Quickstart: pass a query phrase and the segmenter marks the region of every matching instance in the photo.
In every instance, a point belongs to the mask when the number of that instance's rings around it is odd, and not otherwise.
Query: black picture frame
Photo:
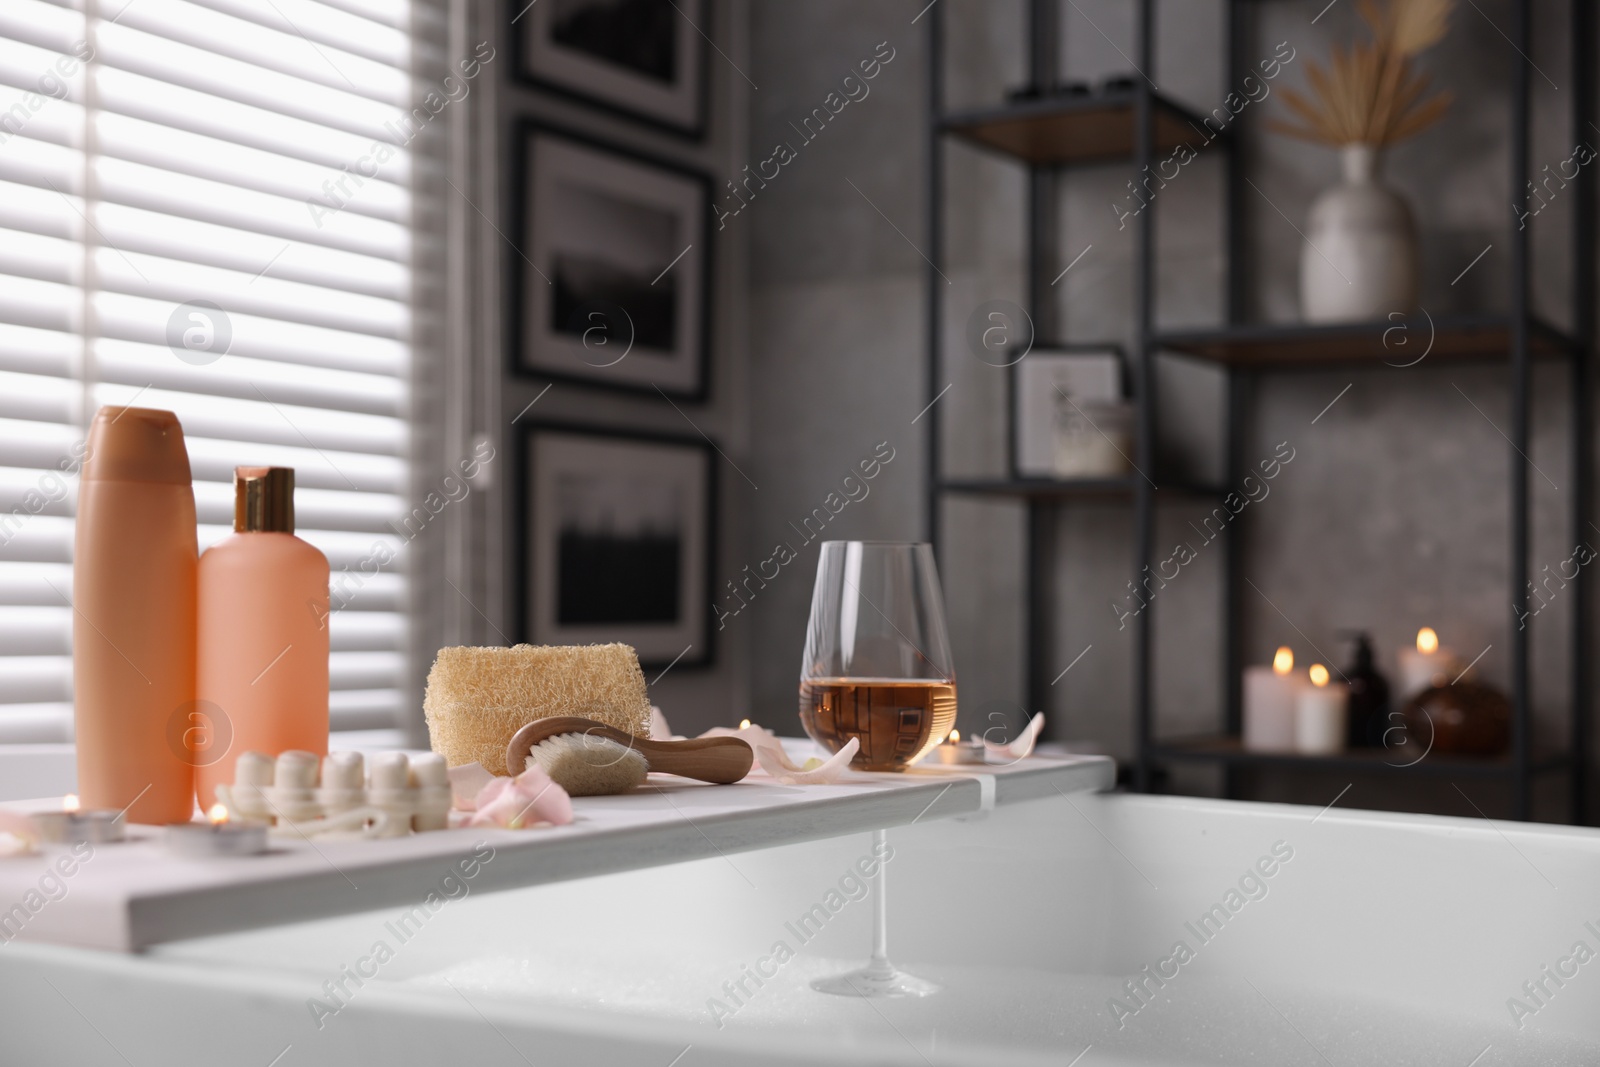
[[[715,662],[714,618],[715,574],[719,496],[715,443],[703,437],[599,427],[546,418],[519,424],[513,463],[513,531],[509,540],[510,568],[515,580],[513,621],[514,641],[532,644],[580,644],[617,641],[635,646],[645,670],[710,668]],[[554,486],[536,484],[541,472],[537,449],[543,439],[546,446],[611,446],[613,450],[638,449],[640,458],[667,449],[677,450],[684,465],[692,462],[703,487],[703,502],[683,501],[683,518],[698,517],[699,545],[689,536],[679,548],[681,619],[678,630],[639,621],[549,627],[550,612],[539,610],[539,597],[554,605],[561,597],[558,550],[541,561],[537,537],[560,537],[561,514],[541,514],[541,505],[549,508]],[[660,480],[645,462],[632,469],[638,479]],[[676,643],[687,637],[688,647]],[[696,523],[683,524],[692,532]]]
[[[510,155],[507,215],[512,230],[506,255],[506,357],[508,373],[515,378],[566,382],[610,391],[657,395],[700,404],[710,395],[714,265],[712,178],[707,172],[531,117],[516,123]],[[557,173],[585,160],[590,167],[580,196],[609,196],[594,190],[604,184],[614,189],[631,181],[657,180],[654,190],[634,189],[641,199],[673,197],[672,207],[694,216],[684,219],[683,231],[695,237],[662,274],[690,290],[673,304],[674,328],[681,317],[685,332],[675,366],[649,366],[660,355],[644,349],[613,365],[599,347],[611,336],[633,341],[637,328],[626,301],[585,301],[580,307],[622,308],[622,315],[606,314],[597,319],[596,344],[589,344],[591,331],[583,331],[581,347],[569,328],[558,338],[546,312],[556,312],[557,295],[533,289],[534,280],[555,287],[553,264],[540,262],[548,252],[539,225],[536,184],[543,184],[538,169],[544,161]],[[668,208],[622,204],[647,214],[666,215]],[[643,288],[645,320],[658,308]],[[571,223],[549,221],[551,247],[556,247],[555,226]],[[607,182],[595,181],[596,172],[606,174]]]
[[[630,2],[672,21],[677,46],[688,53],[679,67],[685,84],[674,86],[672,103],[654,91],[649,79],[632,75],[614,57],[611,61],[575,46],[545,39],[561,5],[548,0],[541,4],[525,4],[524,0],[514,0],[505,6],[508,17],[507,31],[515,77],[524,84],[692,141],[702,141],[707,131],[709,107],[711,0],[582,0],[566,0],[570,5],[588,3],[593,7],[623,7]],[[610,45],[620,42],[626,34],[606,30],[595,39]],[[647,21],[636,18],[627,21],[630,29]]]

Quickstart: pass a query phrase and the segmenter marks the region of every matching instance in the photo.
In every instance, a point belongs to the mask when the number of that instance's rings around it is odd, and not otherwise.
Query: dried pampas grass
[[[1308,62],[1311,97],[1289,88],[1283,90],[1284,101],[1299,122],[1272,121],[1269,127],[1286,135],[1333,146],[1361,143],[1379,146],[1392,144],[1416,134],[1443,116],[1453,99],[1449,92],[1440,92],[1424,99],[1431,79],[1416,70],[1413,58],[1443,38],[1455,0],[1359,0],[1357,8],[1373,37],[1371,42],[1356,42],[1346,50],[1334,45],[1328,69]]]

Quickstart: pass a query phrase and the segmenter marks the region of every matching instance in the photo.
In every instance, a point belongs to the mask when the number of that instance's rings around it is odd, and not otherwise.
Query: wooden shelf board
[[[1159,333],[1152,339],[1157,348],[1231,366],[1286,369],[1358,364],[1401,368],[1433,362],[1493,361],[1510,359],[1511,323],[1506,317],[1470,317],[1466,318],[1414,319],[1342,325],[1256,325],[1206,331]],[[1555,356],[1572,352],[1575,342],[1545,322],[1530,322],[1530,352],[1536,356]]]
[[[625,795],[574,798],[575,822],[567,827],[522,830],[460,829],[374,841],[275,840],[272,852],[259,856],[212,860],[181,859],[166,851],[161,828],[131,826],[129,842],[96,846],[68,880],[68,895],[48,902],[20,924],[17,939],[133,952],[153,944],[418,903],[451,866],[469,858],[481,841],[495,849],[472,882],[473,892],[503,890],[669,864],[975,813],[982,809],[981,775],[993,775],[995,805],[1112,788],[1116,765],[1104,756],[1034,756],[1010,766],[952,767],[922,764],[902,774],[849,773],[836,785],[790,787],[759,774],[730,786],[709,786],[655,773],[641,789]],[[46,845],[39,854],[7,858],[0,866],[0,901],[22,901],[68,848]],[[801,760],[815,751],[807,741],[788,744]],[[19,802],[7,808],[38,811],[39,803]]]
[[[1508,757],[1485,758],[1432,753],[1414,764],[1407,764],[1409,759],[1383,749],[1356,749],[1329,756],[1309,756],[1288,752],[1246,751],[1240,738],[1230,735],[1207,735],[1165,741],[1154,744],[1151,751],[1157,760],[1218,763],[1386,774],[1400,773],[1484,777],[1511,776],[1517,769]],[[1538,773],[1566,767],[1568,760],[1564,755],[1546,754],[1534,759],[1532,769]]]
[[[1085,97],[1050,97],[946,115],[941,125],[947,132],[970,142],[1034,165],[1068,165],[1132,159],[1135,145],[1136,91],[1122,91]],[[1178,104],[1157,94],[1154,99],[1155,153],[1161,158],[1183,143],[1200,151],[1208,143],[1199,118]],[[1216,137],[1225,142],[1225,134]]]
[[[997,479],[948,479],[938,483],[942,492],[1035,499],[1113,500],[1131,498],[1139,476],[1127,477],[1054,480],[1041,478]],[[1211,497],[1224,495],[1225,490],[1220,487],[1178,482],[1174,480],[1162,480],[1157,489],[1158,497]]]

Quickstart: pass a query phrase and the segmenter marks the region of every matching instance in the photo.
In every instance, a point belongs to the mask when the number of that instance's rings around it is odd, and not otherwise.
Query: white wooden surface
[[[0,859],[0,940],[28,940],[126,952],[169,941],[419,902],[484,840],[493,844],[496,858],[473,878],[473,892],[529,886],[977,813],[982,803],[981,777],[992,776],[995,805],[1112,787],[1115,764],[1104,756],[1034,756],[1008,767],[918,766],[903,774],[849,774],[835,786],[784,786],[759,774],[731,786],[709,786],[657,774],[631,795],[574,799],[575,821],[570,826],[517,831],[465,829],[374,841],[281,841],[269,855],[215,860],[181,859],[165,851],[159,828],[131,827],[129,842],[99,846],[69,877],[51,877],[54,862],[69,853],[63,846],[45,846],[41,854]],[[21,904],[27,919],[17,923],[15,906]]]

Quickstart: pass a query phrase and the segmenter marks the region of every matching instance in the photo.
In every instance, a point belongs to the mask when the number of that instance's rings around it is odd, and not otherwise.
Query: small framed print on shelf
[[[628,433],[547,423],[525,427],[520,444],[519,513],[515,546],[521,610],[518,640],[534,644],[568,645],[617,642],[633,645],[646,668],[702,666],[711,663],[711,574],[716,508],[714,446],[704,439]]]
[[[518,75],[539,87],[572,96],[696,139],[704,134],[707,93],[706,36],[709,4],[704,0],[548,0],[523,6],[523,0],[513,0],[507,9],[521,12],[513,17],[512,38],[518,46]]]
[[[511,180],[521,245],[508,256],[514,321],[510,333],[512,372],[695,400],[705,397],[710,346],[710,179],[705,175],[537,124],[526,123],[517,157],[522,166]]]
[[[1114,346],[1070,350],[1034,348],[1014,368],[1014,406],[1013,419],[1015,475],[1022,478],[1103,478],[1123,476],[1130,470],[1132,447],[1132,408],[1123,398],[1123,356]]]

